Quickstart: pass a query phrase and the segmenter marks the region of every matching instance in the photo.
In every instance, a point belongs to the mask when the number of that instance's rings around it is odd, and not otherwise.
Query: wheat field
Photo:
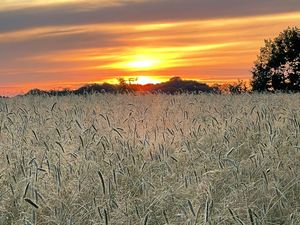
[[[124,95],[97,94],[86,96],[46,97],[38,96],[19,97],[8,99],[0,99],[0,225],[31,225],[109,225],[148,225],[245,224],[256,225],[279,224],[300,224],[300,95],[277,94],[215,95]]]

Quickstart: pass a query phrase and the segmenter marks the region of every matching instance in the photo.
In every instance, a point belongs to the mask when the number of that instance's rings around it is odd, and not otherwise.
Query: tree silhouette
[[[169,81],[157,84],[151,84],[143,85],[130,83],[136,81],[136,79],[133,79],[127,82],[124,78],[118,78],[119,84],[111,84],[107,83],[99,84],[91,84],[85,85],[75,90],[53,90],[47,91],[36,89],[31,90],[24,95],[32,95],[59,96],[63,96],[72,94],[79,95],[84,95],[98,93],[111,93],[115,94],[120,93],[165,93],[169,94],[188,93],[215,93],[215,89],[207,85],[207,84],[192,80],[183,80],[179,77],[172,77]]]
[[[221,93],[239,94],[247,93],[248,91],[247,87],[246,82],[245,82],[241,80],[236,81],[238,82],[224,84],[219,87]],[[215,88],[217,88],[216,86]]]
[[[252,82],[252,87],[253,91],[274,91],[278,90],[285,91],[300,91],[300,31],[297,27],[291,28],[290,27],[285,30],[279,34],[280,35],[273,40],[265,40],[265,46],[260,49],[260,54],[258,57],[252,70],[253,77]]]
[[[116,93],[117,91],[117,90],[116,86],[111,84],[105,83],[101,84],[91,84],[80,87],[80,88],[73,91],[71,92],[77,95],[89,94],[96,93]]]
[[[118,82],[119,83],[117,88],[118,90],[118,92],[123,93],[133,93],[135,91],[134,87],[135,86],[130,83],[136,80],[135,79],[131,79],[131,78],[127,81],[126,82],[125,78],[119,77],[121,78],[117,78]]]
[[[193,80],[183,80],[179,77],[172,77],[169,81],[153,85],[151,92],[157,93],[155,92],[162,93],[174,94],[181,93],[200,93],[207,92],[205,93],[213,92],[213,89],[206,84],[205,83],[201,83],[197,81]]]

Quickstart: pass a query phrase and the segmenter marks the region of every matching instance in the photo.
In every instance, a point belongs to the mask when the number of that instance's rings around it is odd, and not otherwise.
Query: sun
[[[137,79],[136,83],[142,85],[151,84],[155,84],[160,83],[163,81],[160,79],[155,77],[147,76],[138,76]]]
[[[172,52],[162,52],[157,49],[153,48],[138,48],[125,51],[114,59],[114,56],[111,61],[111,62],[104,65],[96,66],[96,68],[103,68],[110,69],[121,70],[125,72],[137,72],[145,74],[149,74],[149,71],[155,72],[172,67],[177,66],[178,55]],[[142,73],[146,71],[148,73]],[[170,49],[166,51],[171,51]]]
[[[143,61],[137,61],[129,62],[128,65],[129,68],[140,69],[144,69],[151,68],[155,65],[155,61],[153,60],[145,60]]]
[[[123,77],[123,78],[127,84],[136,84],[140,85],[153,84],[157,84],[168,81],[169,79],[169,77],[158,76],[146,75],[138,75],[134,76],[127,76]],[[109,79],[108,79],[101,81],[95,83],[103,83],[118,84],[119,81],[117,79],[113,78]]]
[[[143,55],[136,55],[132,60],[127,63],[126,67],[131,70],[150,70],[156,68],[160,62],[159,60],[149,56]]]

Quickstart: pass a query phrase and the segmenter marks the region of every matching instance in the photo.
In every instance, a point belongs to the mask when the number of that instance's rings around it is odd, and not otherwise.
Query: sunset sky
[[[46,0],[0,0],[0,94],[8,94],[21,93],[32,88],[48,89],[53,88],[74,88],[89,83],[109,81],[114,82],[116,77],[136,77],[141,76],[140,83],[164,81],[173,76],[180,76],[185,79],[194,79],[211,84],[236,81],[238,79],[248,80],[252,77],[250,70],[265,39],[275,37],[281,31],[289,26],[300,26],[300,0],[294,0]]]

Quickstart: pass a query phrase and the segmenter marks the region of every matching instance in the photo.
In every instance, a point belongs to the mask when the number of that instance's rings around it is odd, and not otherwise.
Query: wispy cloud
[[[50,3],[44,6],[28,8],[19,8],[15,10],[5,10],[0,13],[0,32],[37,27],[63,25],[94,24],[98,23],[123,22],[153,22],[172,21],[193,20],[213,18],[235,17],[242,16],[270,14],[299,11],[300,7],[300,1],[296,0],[285,0],[287,1],[277,0],[268,1],[254,0],[250,1],[246,0],[229,0],[223,1],[201,0],[108,0],[96,0],[86,1],[68,1],[68,5],[67,3],[59,5]],[[28,6],[36,4],[43,1],[33,1],[35,4],[30,1],[25,1]],[[53,3],[58,1],[51,1]]]
[[[68,5],[77,6],[81,6],[81,8],[79,11],[88,10],[92,8],[98,7],[102,7],[118,6],[131,2],[137,2],[146,1],[144,0],[46,0],[48,1],[42,0],[2,0],[1,5],[0,11],[8,11],[20,9],[36,8],[49,7],[59,7]]]

